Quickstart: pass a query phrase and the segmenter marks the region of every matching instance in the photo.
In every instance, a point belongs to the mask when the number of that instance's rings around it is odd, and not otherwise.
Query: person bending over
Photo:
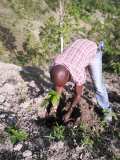
[[[62,94],[64,87],[67,82],[72,80],[75,84],[75,89],[74,93],[75,95],[72,103],[70,109],[71,110],[79,103],[81,98],[83,87],[85,83],[86,79],[86,67],[89,67],[90,71],[90,74],[92,78],[95,90],[98,107],[100,107],[105,111],[104,114],[104,120],[108,122],[112,122],[111,108],[109,103],[108,94],[103,80],[102,73],[102,51],[100,47],[94,42],[90,40],[86,39],[78,39],[73,42],[66,48],[65,48],[63,52],[55,57],[52,64],[50,71],[51,79],[53,82],[57,93]],[[67,114],[64,119],[65,121],[69,118],[70,114]],[[57,106],[52,106],[56,108],[53,108],[57,110]]]

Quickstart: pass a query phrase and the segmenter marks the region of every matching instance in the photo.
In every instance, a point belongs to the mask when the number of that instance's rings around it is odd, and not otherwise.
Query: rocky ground
[[[61,121],[49,119],[49,123],[45,120],[44,116],[45,112],[45,108],[40,106],[44,97],[53,85],[50,82],[48,72],[45,72],[45,69],[38,68],[34,67],[21,67],[11,64],[6,64],[1,62],[0,65],[0,160],[65,160],[69,159],[70,160],[120,160],[120,120],[119,122],[120,115],[120,77],[114,74],[104,73],[106,84],[109,94],[110,101],[116,116],[114,116],[113,122],[108,126],[102,123],[100,116],[96,108],[96,102],[93,87],[91,81],[88,79],[87,83],[86,83],[83,96],[80,105],[81,109],[80,111],[79,105],[76,109],[75,113],[79,113],[76,117],[72,116],[77,120],[75,121],[70,121],[67,125],[63,125]],[[10,137],[6,129],[7,127],[11,127],[15,126],[20,129],[24,130],[28,134],[28,138],[26,140],[18,142],[14,144],[11,142]],[[54,126],[56,121],[57,121],[58,125],[57,127],[61,126],[64,130],[64,134],[60,133],[56,137],[52,138],[50,136],[53,131]],[[66,87],[66,92],[67,101],[71,96],[71,91],[74,84],[70,83]],[[58,138],[59,135],[65,136],[63,138]],[[61,106],[65,105],[63,102]]]

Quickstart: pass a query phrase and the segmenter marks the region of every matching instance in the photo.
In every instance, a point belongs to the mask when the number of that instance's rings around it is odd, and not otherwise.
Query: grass
[[[35,0],[37,1],[29,0],[8,0],[11,8],[15,11],[13,12],[16,12],[17,15],[23,18],[34,18],[39,17],[41,13],[45,11],[46,9],[43,4],[41,0]]]
[[[90,136],[88,135],[84,137],[81,142],[83,146],[87,146],[92,147],[94,143],[94,142]]]
[[[7,130],[6,131],[10,137],[11,142],[14,144],[18,143],[16,142],[21,142],[22,141],[27,140],[28,136],[28,135],[24,130],[18,129],[15,127],[9,127],[5,129]]]
[[[65,126],[61,125],[57,125],[59,124],[57,122],[56,124],[53,128],[49,136],[50,139],[52,139],[60,141],[61,140],[62,142],[65,138]]]

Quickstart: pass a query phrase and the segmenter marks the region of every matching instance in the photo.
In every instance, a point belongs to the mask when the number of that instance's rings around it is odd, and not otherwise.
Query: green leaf
[[[57,105],[59,101],[59,97],[55,96],[53,96],[51,100],[52,105],[55,106]]]
[[[6,130],[8,133],[10,137],[11,142],[14,144],[17,142],[22,141],[27,139],[28,135],[24,130],[21,130],[14,127],[10,127],[6,128]]]
[[[16,136],[12,135],[11,137],[10,135],[10,139],[13,144],[17,143],[17,139]]]

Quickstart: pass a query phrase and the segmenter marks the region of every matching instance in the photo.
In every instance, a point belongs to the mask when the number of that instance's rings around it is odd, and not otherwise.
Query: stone
[[[0,113],[0,119],[4,119],[6,116],[6,114],[4,113]]]
[[[32,156],[28,157],[26,157],[25,160],[33,160]]]
[[[24,118],[23,114],[24,115],[26,115],[29,110],[29,115],[31,114],[33,118],[35,117],[36,119],[37,115],[37,111],[36,112],[32,112],[35,110],[35,107],[40,105],[41,99],[44,97],[40,96],[38,96],[42,94],[42,86],[40,81],[35,78],[38,77],[38,73],[34,71],[34,73],[32,72],[23,73],[24,70],[25,69],[16,65],[4,63],[0,62],[0,105],[0,110],[4,111],[9,114],[10,112],[14,112],[16,114],[20,117]],[[7,116],[7,123],[11,125],[16,123],[17,120],[15,116],[11,115],[9,116]],[[6,115],[0,113],[0,119],[6,119]],[[37,96],[37,101],[35,101],[35,99]],[[38,106],[36,110],[39,110],[39,108]],[[39,86],[37,85],[38,83],[39,85]]]
[[[14,146],[14,151],[20,151],[22,149],[23,145],[22,144],[18,144]]]
[[[2,95],[0,95],[0,104],[4,103],[5,99],[6,98]]]
[[[32,156],[32,152],[29,150],[27,150],[23,152],[23,157],[28,157]]]
[[[62,149],[64,147],[64,143],[61,141],[59,141],[58,146],[59,149]]]
[[[4,131],[5,127],[6,127],[5,124],[0,124],[0,133]]]

